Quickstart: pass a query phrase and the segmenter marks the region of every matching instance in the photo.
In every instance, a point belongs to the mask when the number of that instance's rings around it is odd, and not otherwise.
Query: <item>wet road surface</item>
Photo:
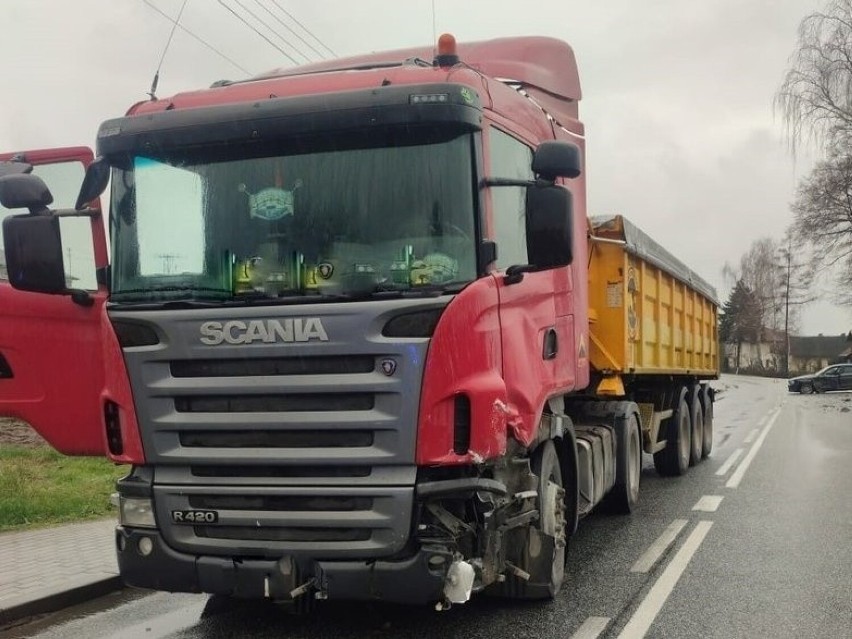
[[[19,638],[100,637],[188,639],[238,637],[314,638],[534,638],[743,637],[852,637],[852,392],[806,396],[788,395],[783,381],[728,376],[713,385],[721,390],[716,407],[714,449],[710,458],[679,479],[658,478],[647,455],[643,472],[639,507],[631,517],[596,514],[584,520],[571,542],[566,582],[555,603],[524,604],[481,598],[439,614],[430,609],[381,605],[321,605],[311,618],[289,617],[271,605],[235,605],[204,596],[131,591],[0,632],[0,639]]]

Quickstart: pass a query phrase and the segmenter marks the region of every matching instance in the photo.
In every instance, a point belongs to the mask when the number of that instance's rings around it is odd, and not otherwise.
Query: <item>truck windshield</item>
[[[154,152],[111,160],[115,166],[111,204],[111,231],[113,252],[112,299],[116,302],[154,302],[191,299],[212,301],[352,299],[384,294],[456,290],[476,277],[475,177],[472,133],[408,128],[238,146],[232,145]]]

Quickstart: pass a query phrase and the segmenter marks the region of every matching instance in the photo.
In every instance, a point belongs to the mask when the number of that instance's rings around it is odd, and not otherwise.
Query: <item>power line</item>
[[[336,57],[338,55],[313,33],[293,15],[285,9],[275,0],[271,0],[272,4],[285,14],[299,26],[318,43],[332,55]]]
[[[217,49],[212,45],[182,25],[178,24],[176,19],[173,18],[154,5],[148,0],[142,0],[143,3],[169,21],[174,24],[184,32],[201,44],[221,57],[248,76],[252,76],[252,73],[223,53]]]
[[[233,0],[238,5],[264,27],[280,39],[285,44],[289,47],[294,50],[308,62],[312,62],[309,56],[308,56],[298,48],[287,40],[263,19],[256,14],[242,3],[241,0]]]
[[[286,29],[313,52],[322,59],[325,59],[325,55],[314,47],[280,18],[270,9],[259,0],[254,0],[258,5],[266,11],[269,15]]]
[[[222,0],[218,0],[219,4],[229,11],[233,15],[245,25],[286,57],[293,62],[293,64],[299,65],[300,63],[284,50],[276,44],[265,35],[259,31],[251,24],[236,12]]]

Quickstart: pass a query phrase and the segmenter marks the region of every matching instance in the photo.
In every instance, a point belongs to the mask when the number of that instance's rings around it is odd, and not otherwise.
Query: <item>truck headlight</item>
[[[119,521],[120,525],[130,527],[156,528],[156,523],[153,508],[152,499],[146,498],[128,497],[120,496],[119,501]]]

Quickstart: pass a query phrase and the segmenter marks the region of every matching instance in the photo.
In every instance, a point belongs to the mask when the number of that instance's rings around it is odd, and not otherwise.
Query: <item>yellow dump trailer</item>
[[[717,304],[713,288],[622,216],[592,218],[590,257],[591,364],[595,369],[607,375],[653,374],[694,375],[705,379],[718,377]]]
[[[626,398],[636,402],[641,410],[644,450],[654,454],[659,469],[670,474],[681,474],[684,455],[694,463],[707,456],[712,445],[712,391],[705,382],[718,377],[717,301],[715,289],[646,234],[621,215],[591,218],[589,242],[590,356],[596,393],[600,397]]]

